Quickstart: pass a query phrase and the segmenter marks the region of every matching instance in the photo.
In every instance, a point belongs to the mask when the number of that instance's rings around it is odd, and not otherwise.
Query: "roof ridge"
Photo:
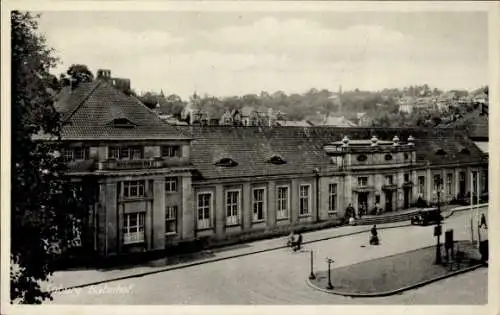
[[[65,122],[69,120],[76,112],[81,106],[91,95],[97,88],[101,83],[98,79],[97,81],[95,81],[94,85],[79,102],[75,105],[73,109],[68,112],[70,113],[65,116],[67,117],[63,117],[62,121]]]

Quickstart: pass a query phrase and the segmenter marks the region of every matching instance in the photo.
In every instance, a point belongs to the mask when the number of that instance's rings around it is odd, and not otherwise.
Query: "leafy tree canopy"
[[[25,12],[13,11],[11,15],[12,30],[11,43],[12,70],[11,75],[12,150],[11,177],[11,284],[10,289],[11,301],[18,303],[40,303],[51,295],[41,289],[40,284],[54,271],[56,262],[62,252],[73,245],[74,238],[73,227],[82,216],[81,207],[84,202],[82,198],[82,185],[78,183],[71,183],[63,175],[66,169],[60,158],[54,153],[61,150],[60,142],[45,143],[33,140],[33,136],[41,133],[59,136],[61,126],[58,115],[53,107],[51,85],[55,78],[49,74],[49,69],[55,65],[57,60],[54,56],[52,49],[48,48],[43,37],[37,33],[37,17]]]

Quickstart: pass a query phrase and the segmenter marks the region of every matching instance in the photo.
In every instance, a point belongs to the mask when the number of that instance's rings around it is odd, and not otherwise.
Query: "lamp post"
[[[311,280],[316,279],[316,277],[313,270],[313,250],[310,250],[310,272],[309,279]]]
[[[331,282],[331,264],[334,263],[334,260],[329,258],[327,258],[328,268],[328,283],[327,288],[328,290],[332,290],[334,288]]]
[[[434,230],[434,234],[437,238],[436,251],[435,264],[437,264],[438,265],[442,263],[440,237],[442,233],[441,218],[440,200],[440,196],[442,184],[440,179],[436,188],[435,192],[437,196],[437,204],[438,212],[439,216],[437,220],[437,223]]]

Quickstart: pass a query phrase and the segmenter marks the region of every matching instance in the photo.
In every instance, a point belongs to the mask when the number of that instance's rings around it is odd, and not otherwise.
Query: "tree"
[[[92,82],[94,78],[94,74],[90,71],[86,65],[78,64],[74,64],[69,67],[69,68],[66,73],[72,80],[74,84],[75,83],[78,84],[88,82]]]
[[[60,157],[53,153],[61,150],[61,141],[42,142],[33,140],[34,135],[42,133],[59,139],[61,124],[58,115],[53,106],[49,84],[53,79],[49,73],[49,69],[54,66],[57,60],[53,55],[53,51],[46,46],[45,39],[37,33],[37,17],[25,12],[12,11],[11,16],[12,29],[11,44],[11,89],[12,101],[11,105],[12,121],[11,139],[12,143],[11,186],[11,266],[10,273],[11,283],[10,290],[12,302],[34,304],[41,303],[45,298],[50,298],[50,294],[42,291],[39,283],[47,279],[54,270],[60,253],[71,247],[74,241],[74,222],[79,220],[84,216],[80,209],[83,204],[80,183],[71,183],[65,175],[66,168]]]

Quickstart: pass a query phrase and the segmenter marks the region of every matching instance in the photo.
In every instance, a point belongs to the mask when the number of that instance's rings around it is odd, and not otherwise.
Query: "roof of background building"
[[[54,106],[65,122],[61,132],[62,139],[69,140],[136,140],[159,139],[189,139],[181,130],[162,121],[159,117],[136,98],[125,94],[107,82],[97,80],[89,83],[82,83],[73,89],[66,87],[57,95]],[[132,127],[120,128],[113,125],[114,121],[119,119],[129,121]]]
[[[432,164],[439,165],[454,163],[483,162],[486,156],[465,134],[457,130],[439,129],[410,129],[392,128],[376,129],[372,128],[334,127],[180,127],[192,134],[193,138],[191,153],[191,161],[202,179],[230,178],[293,174],[311,174],[316,167],[325,172],[333,168],[330,158],[323,149],[324,145],[332,142],[341,140],[346,135],[351,139],[370,139],[374,134],[381,140],[391,140],[396,134],[401,140],[401,144],[405,143],[408,136],[413,135],[417,154],[417,161],[428,161]],[[235,160],[239,164],[231,167],[222,167],[214,164],[224,158]],[[275,155],[281,156],[287,163],[277,165],[268,162],[269,157]],[[436,155],[434,148],[441,148],[445,151],[445,155]],[[459,152],[465,146],[469,152],[465,153]]]
[[[464,117],[463,117],[453,122],[443,126],[439,126],[442,128],[448,128],[464,130],[468,135],[472,139],[489,139],[489,124],[488,115],[482,115],[480,109],[467,113]]]

